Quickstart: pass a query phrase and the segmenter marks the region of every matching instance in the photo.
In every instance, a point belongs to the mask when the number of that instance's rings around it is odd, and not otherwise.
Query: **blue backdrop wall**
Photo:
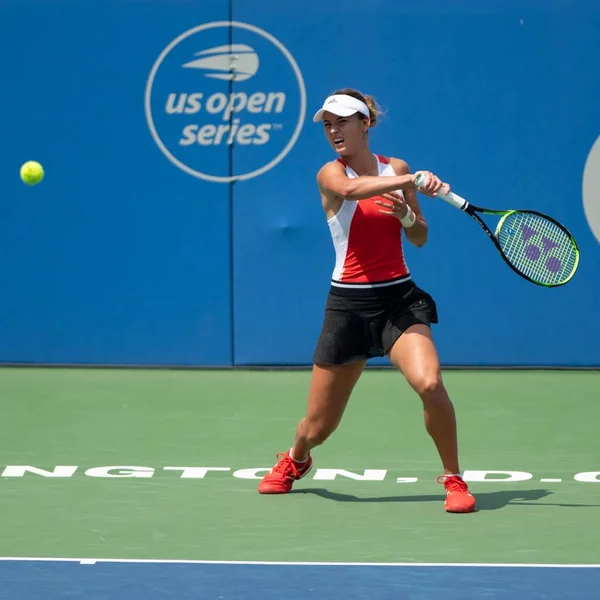
[[[579,272],[568,286],[547,290],[521,280],[505,266],[481,230],[468,217],[438,200],[419,198],[430,225],[430,243],[419,249],[407,245],[407,259],[415,280],[436,298],[441,319],[434,331],[444,365],[600,365],[600,141],[600,70],[600,4],[595,1],[444,0],[291,2],[271,0],[134,1],[4,0],[0,8],[1,145],[0,244],[2,271],[0,294],[0,362],[216,366],[309,364],[321,323],[334,254],[315,183],[316,171],[333,156],[320,127],[310,120],[325,96],[338,87],[355,87],[378,98],[387,113],[370,137],[373,151],[404,158],[413,169],[430,169],[446,179],[459,194],[485,206],[531,208],[552,214],[575,233],[582,255]],[[27,188],[17,176],[20,164],[38,159],[47,171],[42,185]]]

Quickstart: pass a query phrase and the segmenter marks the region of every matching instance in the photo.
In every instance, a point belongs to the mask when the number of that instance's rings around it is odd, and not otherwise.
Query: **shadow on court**
[[[553,494],[550,490],[537,489],[533,490],[507,490],[488,492],[475,492],[478,511],[497,510],[510,505],[537,506],[553,506],[573,508],[580,508],[596,506],[600,505],[553,503],[549,502],[535,503]],[[301,494],[312,494],[328,500],[339,502],[373,503],[432,502],[443,502],[444,494],[426,495],[386,496],[382,497],[360,497],[334,492],[319,488],[295,489],[290,493]]]

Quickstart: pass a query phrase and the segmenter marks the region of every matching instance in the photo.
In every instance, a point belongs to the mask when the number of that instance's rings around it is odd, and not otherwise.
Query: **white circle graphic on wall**
[[[291,151],[299,136],[305,119],[307,98],[303,76],[294,58],[284,45],[269,33],[255,26],[235,21],[220,21],[200,25],[181,34],[161,52],[150,71],[145,90],[145,115],[150,132],[159,149],[173,164],[190,175],[209,181],[223,183],[245,180],[259,176],[276,166]]]
[[[584,212],[589,226],[597,241],[600,243],[600,137],[598,137],[592,147],[585,164],[583,178],[583,200]]]

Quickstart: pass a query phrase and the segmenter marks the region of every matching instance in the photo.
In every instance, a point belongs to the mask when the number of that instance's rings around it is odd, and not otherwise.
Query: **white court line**
[[[198,564],[221,565],[246,565],[269,566],[323,566],[332,567],[336,566],[345,567],[355,566],[360,567],[455,567],[488,568],[492,567],[505,568],[600,568],[600,564],[576,564],[500,563],[419,563],[401,562],[397,563],[331,562],[288,562],[266,561],[229,561],[207,560],[147,559],[79,558],[24,557],[0,557],[0,561],[8,562],[12,561],[41,562],[77,562],[83,564],[108,563],[151,564]]]

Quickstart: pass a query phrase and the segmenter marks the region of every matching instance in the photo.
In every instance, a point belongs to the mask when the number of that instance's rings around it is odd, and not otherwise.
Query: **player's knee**
[[[435,402],[445,399],[445,390],[440,373],[423,373],[412,382],[414,389],[421,397],[424,402]]]

